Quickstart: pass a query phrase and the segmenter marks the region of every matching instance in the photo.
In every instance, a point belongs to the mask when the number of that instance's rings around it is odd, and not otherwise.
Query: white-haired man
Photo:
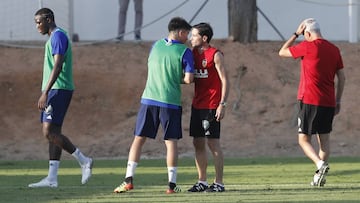
[[[323,38],[320,31],[320,27],[317,21],[312,17],[301,22],[296,31],[284,44],[279,51],[280,57],[286,57],[301,58],[301,70],[299,87],[298,92],[299,109],[298,120],[298,138],[299,144],[307,157],[308,157],[316,164],[317,169],[310,185],[317,186],[324,186],[326,181],[325,177],[329,169],[328,159],[330,154],[330,133],[332,130],[332,124],[334,116],[339,113],[341,100],[345,82],[345,77],[343,69],[343,64],[339,49],[333,44]],[[316,152],[311,142],[311,136],[316,133],[320,151]],[[304,35],[305,40],[293,46],[293,44],[299,35]],[[335,75],[337,78],[337,85],[335,89]]]

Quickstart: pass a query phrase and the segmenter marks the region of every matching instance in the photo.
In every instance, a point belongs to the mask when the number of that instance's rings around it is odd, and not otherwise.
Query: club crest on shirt
[[[207,65],[207,61],[208,60],[204,59],[202,61],[202,66],[205,68]]]

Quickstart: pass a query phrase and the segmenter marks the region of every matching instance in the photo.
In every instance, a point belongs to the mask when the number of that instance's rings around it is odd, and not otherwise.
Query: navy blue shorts
[[[55,124],[61,126],[63,122],[70,103],[72,97],[73,91],[69,90],[53,89],[51,89],[48,94],[47,107],[45,110],[41,112],[40,119],[41,123],[46,122]]]
[[[219,139],[220,137],[220,122],[217,122],[216,119],[215,115],[216,113],[216,109],[196,109],[192,107],[190,122],[190,136],[195,137],[201,137],[214,138]]]
[[[299,126],[298,132],[304,134],[308,135],[319,134],[326,134],[331,132],[332,130],[332,124],[334,116],[335,108],[333,107],[328,107],[318,106],[307,104],[305,104],[300,101],[298,103],[299,110],[298,115],[298,128]]]
[[[159,125],[161,124],[164,136],[163,137],[164,140],[175,139],[182,139],[182,127],[181,125],[182,109],[173,109],[169,108],[150,105],[141,104],[138,114],[134,134],[136,136],[142,136],[150,138],[155,139],[158,131]]]

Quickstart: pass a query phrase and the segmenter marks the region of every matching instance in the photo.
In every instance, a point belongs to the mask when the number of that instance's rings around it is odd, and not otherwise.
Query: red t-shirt
[[[201,109],[216,109],[220,103],[221,97],[221,90],[222,84],[219,76],[217,71],[215,67],[214,58],[215,54],[220,51],[213,47],[209,47],[209,48],[205,50],[201,53],[198,52],[198,49],[193,49],[194,60],[195,64],[195,73],[194,77],[195,89],[195,95],[193,99],[193,103],[192,104],[194,108]]]
[[[339,49],[334,45],[328,41],[323,39],[318,39],[311,42],[305,41],[289,48],[293,58],[297,58],[301,57],[301,70],[299,87],[298,92],[298,99],[303,101],[303,103],[319,106],[336,107],[335,96],[335,86],[334,81],[336,73],[338,70],[343,68],[343,64]]]

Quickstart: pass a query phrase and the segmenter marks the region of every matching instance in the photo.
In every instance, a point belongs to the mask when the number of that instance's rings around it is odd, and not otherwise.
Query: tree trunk
[[[256,0],[228,0],[228,11],[229,33],[229,38],[233,40],[233,41],[237,41],[241,43],[251,43],[257,41],[257,7]]]

